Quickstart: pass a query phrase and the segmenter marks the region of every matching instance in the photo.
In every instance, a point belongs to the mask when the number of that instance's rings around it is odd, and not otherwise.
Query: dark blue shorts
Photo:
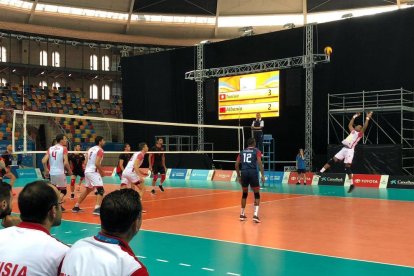
[[[241,173],[241,183],[242,187],[249,187],[249,184],[252,188],[256,187],[260,187],[259,180],[259,175],[257,170],[242,170]]]

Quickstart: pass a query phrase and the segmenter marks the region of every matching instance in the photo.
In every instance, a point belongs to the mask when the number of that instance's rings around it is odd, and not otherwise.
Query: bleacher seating
[[[24,86],[25,98],[25,102],[24,100],[25,109],[33,111],[49,112],[53,113],[83,115],[90,113],[101,113],[99,100],[93,100],[82,97],[80,91],[73,91],[69,88],[60,87],[59,89],[54,88],[50,90],[46,87],[43,89],[31,86]],[[23,99],[23,87],[4,87],[0,89],[0,96],[2,100],[0,104],[0,107],[14,109],[22,109]],[[121,106],[116,109],[121,109]]]
[[[86,143],[93,142],[96,137],[97,136],[92,123],[90,120],[79,120],[71,118],[72,119],[66,118],[55,118],[56,122],[62,126],[66,133],[67,137],[75,143]]]
[[[7,117],[6,113],[0,110],[0,140],[11,140],[12,138],[12,124],[7,118]],[[20,135],[20,133],[19,132],[15,132],[15,137],[18,139]]]
[[[120,117],[122,113],[122,100],[120,96],[111,97],[110,104],[111,108],[105,111],[101,109],[99,100],[88,99],[81,96],[80,90],[74,90],[62,87],[50,89],[46,87],[43,89],[37,87],[25,85],[24,90],[24,102],[23,99],[23,86],[4,87],[0,87],[0,109],[17,109],[21,110],[23,107],[23,102],[26,110],[52,113],[78,115],[111,114]],[[68,138],[75,142],[87,142],[92,141],[96,136],[95,131],[91,122],[87,120],[74,120],[56,120],[68,134]],[[6,114],[0,112],[0,140],[11,140],[11,122],[8,122]]]

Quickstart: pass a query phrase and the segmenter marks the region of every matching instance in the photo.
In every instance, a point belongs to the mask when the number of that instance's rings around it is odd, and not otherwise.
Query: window
[[[94,54],[90,56],[90,70],[98,70],[98,60],[97,55]]]
[[[90,87],[90,99],[98,99],[98,86],[95,84],[91,84]]]
[[[55,86],[58,90],[60,86],[60,83],[58,82],[53,82],[52,85],[53,89]]]
[[[53,52],[52,53],[52,66],[55,67],[60,67],[60,53],[56,51],[55,51]]]
[[[43,50],[40,53],[40,65],[43,66],[47,66],[48,62],[47,64],[47,51]]]
[[[5,47],[4,46],[0,46],[0,62],[7,62],[7,52]]]
[[[0,87],[5,87],[7,83],[7,80],[4,78],[0,78]]]
[[[46,81],[42,81],[40,82],[39,83],[39,87],[42,88],[47,87],[47,85]]]
[[[110,89],[109,85],[105,84],[107,85],[103,85],[102,88],[102,100],[109,100],[110,98]]]
[[[109,71],[110,69],[110,67],[109,56],[105,55],[103,56],[102,57],[102,70],[105,71]]]

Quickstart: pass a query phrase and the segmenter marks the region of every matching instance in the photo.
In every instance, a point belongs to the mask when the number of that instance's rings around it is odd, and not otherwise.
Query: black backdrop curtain
[[[330,63],[317,65],[315,69],[314,92],[313,140],[315,156],[314,165],[319,168],[326,160],[327,136],[326,130],[327,120],[327,94],[353,92],[365,90],[374,90],[391,89],[403,87],[410,90],[414,89],[414,80],[412,76],[414,60],[414,33],[411,28],[414,24],[414,9],[407,9],[379,15],[350,19],[318,25],[315,31],[315,48],[320,54],[325,46],[331,46],[334,52]],[[194,46],[176,50],[135,57],[123,58],[121,63],[122,69],[124,107],[124,117],[130,119],[139,119],[197,123],[196,109],[197,103],[195,81],[184,80],[184,73],[194,69]],[[219,67],[302,55],[304,42],[303,27],[295,29],[207,44],[205,48],[205,68]],[[304,146],[304,69],[290,69],[281,71],[280,96],[280,118],[265,118],[265,133],[272,134],[276,142],[275,154],[278,160],[293,160],[299,148]],[[239,121],[217,121],[217,82],[213,80],[205,91],[206,102],[214,102],[215,106],[206,108],[205,124],[228,124],[237,125]],[[133,145],[142,140],[152,141],[154,136],[163,132],[167,133],[170,129],[164,128],[157,130],[128,125],[125,128],[125,140]],[[234,138],[212,133],[205,140],[216,143],[218,147],[234,142]],[[250,125],[252,120],[241,120],[240,125]]]

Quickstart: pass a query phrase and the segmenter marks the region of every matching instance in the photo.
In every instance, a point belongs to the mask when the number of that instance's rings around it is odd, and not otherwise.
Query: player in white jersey
[[[65,172],[65,167],[69,175],[73,174],[72,173],[68,160],[67,137],[63,134],[58,134],[56,137],[57,144],[49,148],[46,154],[42,160],[42,163],[44,167],[44,174],[47,178],[50,173],[50,182],[57,187],[61,194],[61,200],[66,195],[67,191],[67,182]]]
[[[139,169],[143,162],[145,155],[148,151],[148,147],[146,143],[139,143],[139,152],[134,153],[125,168],[122,174],[121,185],[121,190],[129,185],[133,188],[138,187],[138,191],[142,199],[145,189],[144,179],[144,175]]]
[[[358,125],[354,127],[354,121],[357,117],[361,115],[361,113],[356,113],[349,122],[348,126],[350,133],[347,138],[342,141],[342,143],[344,146],[333,158],[328,161],[320,171],[322,173],[329,169],[333,164],[343,160],[345,167],[345,172],[348,176],[351,182],[348,192],[349,193],[353,191],[354,187],[351,168],[352,163],[354,155],[355,147],[358,143],[362,137],[368,126],[369,121],[371,118],[373,113],[369,112],[366,116],[364,125]]]
[[[101,210],[101,232],[94,236],[82,239],[76,242],[71,248],[64,259],[61,272],[62,276],[88,275],[93,276],[109,275],[124,276],[134,275],[137,276],[149,276],[148,272],[146,268],[138,259],[130,247],[129,243],[139,230],[142,222],[142,207],[138,193],[131,189],[123,189],[114,191],[105,196],[102,203]]]
[[[104,175],[104,171],[101,164],[103,159],[104,153],[103,148],[105,141],[102,136],[97,136],[95,139],[95,146],[89,149],[86,157],[85,178],[85,186],[86,188],[81,194],[71,212],[77,213],[81,211],[79,206],[84,200],[88,194],[96,189],[96,202],[93,214],[100,215],[100,207],[104,193],[104,190],[102,178]]]
[[[50,235],[50,231],[51,227],[60,225],[62,213],[59,193],[56,188],[45,181],[36,181],[26,185],[20,193],[18,199],[18,204],[22,221],[19,225],[0,230],[0,275],[25,275],[30,276],[35,275],[54,276],[60,273],[59,268],[69,247],[60,242]]]

